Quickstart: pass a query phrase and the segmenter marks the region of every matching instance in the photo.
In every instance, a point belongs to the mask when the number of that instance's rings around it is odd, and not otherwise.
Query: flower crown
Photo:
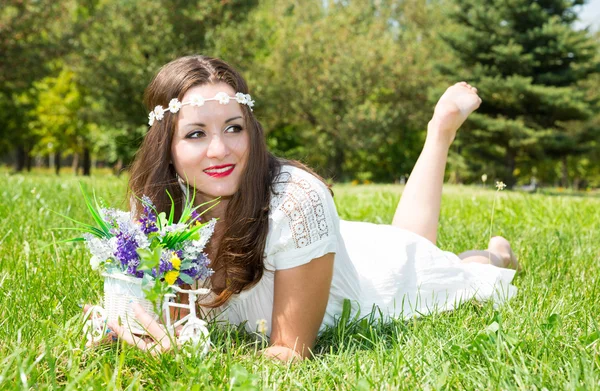
[[[240,104],[244,104],[248,106],[251,112],[253,111],[254,101],[249,94],[238,92],[234,96],[230,96],[225,92],[219,92],[212,98],[204,98],[200,95],[194,95],[187,101],[181,102],[176,98],[172,99],[169,103],[168,109],[165,110],[162,105],[157,105],[149,114],[149,120],[148,125],[151,126],[155,123],[153,122],[163,120],[165,111],[169,111],[172,113],[176,113],[180,110],[182,106],[189,105],[198,107],[203,106],[206,101],[217,101],[221,104],[228,104],[232,98]]]

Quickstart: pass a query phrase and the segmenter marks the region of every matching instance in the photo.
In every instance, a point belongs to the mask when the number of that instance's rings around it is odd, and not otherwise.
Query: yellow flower
[[[168,271],[165,275],[165,280],[169,285],[173,285],[177,279],[179,275],[179,271],[175,270],[170,270],[172,271]]]
[[[170,260],[170,263],[173,265],[174,269],[179,270],[181,265],[181,259],[176,255],[178,254],[174,253],[173,254]]]

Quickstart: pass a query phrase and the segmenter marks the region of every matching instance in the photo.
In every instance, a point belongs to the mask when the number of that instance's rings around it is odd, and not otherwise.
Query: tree
[[[600,69],[600,63],[597,57],[597,45],[586,32],[572,30],[572,24],[576,17],[574,6],[583,4],[583,0],[494,0],[487,2],[471,0],[457,0],[452,3],[450,17],[457,24],[442,36],[454,54],[455,62],[439,64],[443,73],[457,79],[468,80],[477,86],[483,101],[481,108],[472,117],[470,131],[460,133],[458,138],[461,151],[476,161],[484,161],[485,166],[494,166],[510,187],[518,180],[515,175],[518,163],[530,159],[540,160],[548,156],[559,159],[579,151],[581,142],[586,137],[578,132],[568,131],[560,125],[569,121],[584,120],[590,116],[590,104],[577,84]]]
[[[435,81],[429,60],[439,47],[432,38],[439,19],[434,4],[428,5],[426,1],[408,1],[401,4],[393,1],[345,2],[325,2],[316,0],[307,2],[285,1],[266,1],[248,16],[248,20],[234,29],[220,29],[213,34],[217,55],[242,68],[257,99],[257,114],[267,129],[271,149],[277,154],[305,161],[325,175],[341,180],[358,178],[385,181],[398,179],[410,170],[416,158],[431,109],[427,107],[427,90]]]
[[[0,80],[0,140],[0,153],[15,148],[17,158],[17,172],[30,165],[29,153],[35,141],[28,131],[27,112],[33,108],[21,98],[31,86],[33,82],[53,73],[54,60],[66,54],[69,50],[69,40],[72,36],[71,22],[74,10],[74,1],[39,1],[5,0],[0,10]]]

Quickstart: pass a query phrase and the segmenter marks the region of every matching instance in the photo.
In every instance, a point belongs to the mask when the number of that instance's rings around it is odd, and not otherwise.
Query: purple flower
[[[159,231],[156,225],[157,218],[154,212],[154,206],[150,198],[144,195],[142,198],[142,203],[144,206],[143,213],[139,220],[141,227],[142,231],[146,234]]]
[[[205,279],[209,277],[214,273],[209,267],[210,261],[206,254],[201,253],[199,257],[191,262],[191,266],[187,269],[180,271],[189,276],[194,280],[201,280]]]
[[[192,223],[196,221],[201,221],[202,219],[200,215],[196,210],[192,210],[190,219],[190,223]]]
[[[116,234],[117,241],[116,245],[117,249],[114,255],[121,263],[122,267],[125,268],[128,273],[137,277],[143,277],[143,272],[138,272],[137,270],[140,260],[136,250],[138,247],[136,240],[132,236],[122,232]]]

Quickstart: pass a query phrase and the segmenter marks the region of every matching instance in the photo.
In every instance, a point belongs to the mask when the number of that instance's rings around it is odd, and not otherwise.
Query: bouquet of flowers
[[[144,209],[136,220],[132,213],[100,206],[94,194],[93,202],[81,187],[85,202],[96,226],[81,223],[66,216],[62,216],[80,225],[76,229],[84,232],[82,237],[71,239],[66,241],[84,241],[92,254],[90,261],[92,269],[100,271],[105,278],[105,296],[104,305],[108,313],[108,318],[125,320],[135,332],[143,334],[144,330],[129,322],[127,318],[135,318],[131,309],[131,302],[136,301],[150,313],[158,313],[157,304],[167,309],[162,302],[165,295],[174,296],[173,293],[183,291],[176,287],[184,284],[191,285],[212,275],[214,271],[209,267],[210,261],[203,251],[214,230],[216,219],[202,223],[198,209],[209,204],[205,211],[216,205],[216,200],[194,207],[193,200],[186,202],[178,222],[174,222],[174,203],[171,195],[171,209],[168,217],[164,212],[158,213],[151,200],[144,195],[140,200]],[[123,282],[129,283],[128,287],[123,288]]]

